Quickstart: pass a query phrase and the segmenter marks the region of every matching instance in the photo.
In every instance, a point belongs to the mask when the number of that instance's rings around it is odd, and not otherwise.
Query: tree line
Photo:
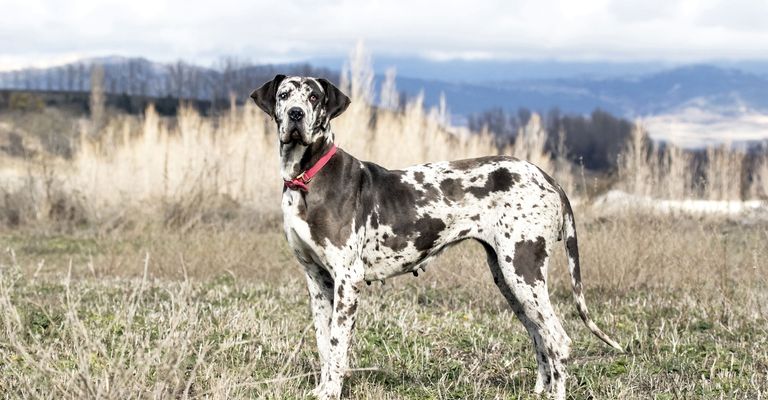
[[[312,67],[308,64],[272,65],[255,65],[247,61],[230,57],[221,59],[211,68],[201,67],[181,61],[168,64],[153,63],[143,58],[98,59],[42,69],[27,69],[4,72],[0,72],[0,88],[13,90],[55,92],[87,92],[91,90],[92,75],[97,68],[103,69],[103,89],[106,94],[160,98],[168,97],[180,100],[204,100],[212,103],[213,108],[228,106],[230,97],[244,100],[255,86],[271,78],[278,73],[285,73],[295,75],[307,75],[327,77],[335,81],[338,74],[326,69]]]
[[[562,136],[568,158],[578,164],[583,164],[585,168],[595,170],[614,170],[617,165],[617,155],[621,152],[633,130],[633,122],[598,109],[593,111],[590,115],[574,115],[564,114],[556,107],[541,115],[548,136],[547,147],[549,151],[555,152],[559,145]],[[509,112],[501,108],[496,108],[468,116],[468,126],[472,131],[479,132],[486,129],[496,137],[499,147],[513,142],[520,129],[528,123],[533,112],[526,108],[521,108],[514,112]]]

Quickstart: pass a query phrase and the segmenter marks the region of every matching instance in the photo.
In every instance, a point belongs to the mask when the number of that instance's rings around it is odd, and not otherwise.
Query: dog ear
[[[273,80],[267,82],[257,89],[252,92],[250,96],[259,107],[266,113],[273,117],[276,103],[276,93],[280,84],[286,76],[285,75],[277,74]]]
[[[322,85],[325,92],[326,106],[326,110],[329,120],[341,115],[347,108],[351,102],[348,96],[347,96],[329,81],[325,79],[321,78],[317,80]]]

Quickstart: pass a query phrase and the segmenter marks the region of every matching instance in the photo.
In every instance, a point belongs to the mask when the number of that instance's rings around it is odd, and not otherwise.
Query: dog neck
[[[288,181],[292,180],[317,163],[320,158],[331,148],[334,143],[334,136],[329,130],[306,147],[299,143],[280,144],[281,168],[281,173],[283,180]]]

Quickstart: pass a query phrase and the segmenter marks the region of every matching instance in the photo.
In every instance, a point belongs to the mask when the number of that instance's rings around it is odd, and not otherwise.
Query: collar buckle
[[[317,163],[307,170],[304,171],[295,178],[284,181],[284,186],[289,189],[294,190],[298,190],[308,192],[308,187],[307,185],[312,179],[329,161],[337,151],[337,148],[334,143],[329,150],[317,161]]]

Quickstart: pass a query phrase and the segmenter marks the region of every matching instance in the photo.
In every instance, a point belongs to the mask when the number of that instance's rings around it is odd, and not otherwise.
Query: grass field
[[[87,230],[55,235],[32,228],[4,231],[0,237],[0,390],[4,398],[302,398],[314,385],[319,370],[303,274],[274,223],[246,227],[233,224],[199,226],[182,233],[158,227],[97,233]],[[569,398],[626,399],[758,399],[768,396],[768,226],[684,218],[666,219],[632,216],[608,220],[579,213],[583,272],[587,300],[596,322],[626,347],[626,354],[618,354],[593,337],[580,321],[570,297],[564,258],[559,254],[549,273],[553,302],[574,342],[568,387]],[[531,398],[536,372],[531,342],[492,282],[481,246],[466,242],[447,251],[416,278],[408,274],[365,289],[352,348],[350,377],[345,384],[344,397],[359,399],[456,399]]]
[[[0,114],[0,397],[16,399],[244,398],[299,399],[314,387],[319,369],[303,273],[283,239],[279,212],[280,180],[273,123],[254,105],[234,106],[227,112],[206,117],[185,106],[175,118],[162,117],[151,107],[138,116],[107,110],[104,120],[50,109]],[[445,107],[425,111],[421,95],[401,107],[373,107],[364,99],[374,99],[372,66],[359,45],[341,82],[354,103],[333,125],[338,145],[357,157],[395,168],[426,162],[504,153],[531,161],[555,177],[578,204],[579,236],[587,302],[597,323],[627,349],[620,355],[591,335],[579,318],[572,300],[563,254],[559,252],[549,272],[552,301],[574,343],[567,390],[573,399],[762,399],[768,390],[768,222],[746,221],[684,217],[648,217],[621,210],[607,219],[608,208],[588,203],[612,188],[646,200],[768,200],[768,153],[749,160],[738,148],[709,147],[704,164],[678,147],[650,142],[639,124],[620,156],[617,171],[594,173],[567,162],[568,149],[561,145],[550,152],[542,119],[534,115],[510,145],[499,148],[491,134],[452,126]],[[417,278],[409,275],[371,286],[363,293],[344,399],[488,399],[531,398],[536,372],[532,343],[492,282],[481,247],[467,241],[447,251]],[[392,74],[380,98],[399,99]]]

